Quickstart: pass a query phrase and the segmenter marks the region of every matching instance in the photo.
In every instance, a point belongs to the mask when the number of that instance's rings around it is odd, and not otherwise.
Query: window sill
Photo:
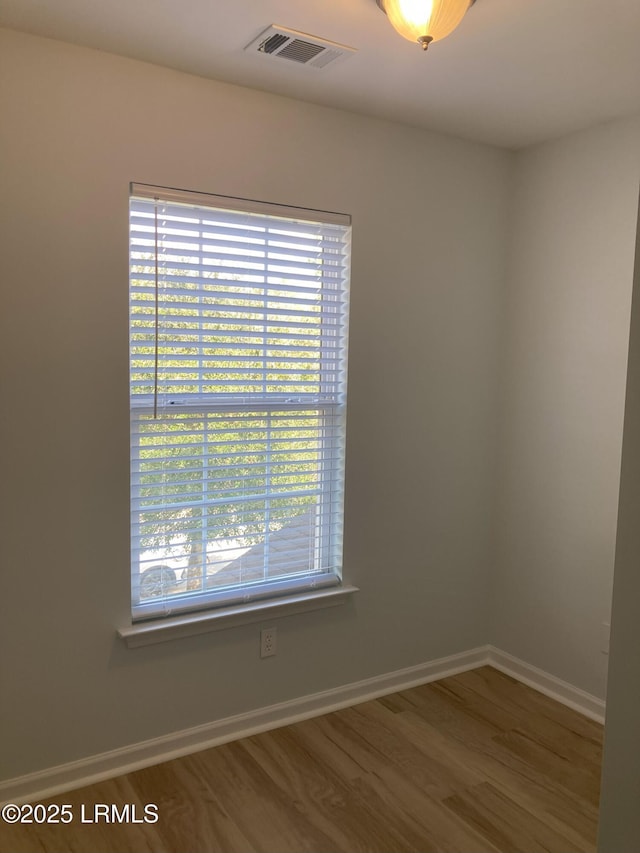
[[[138,623],[118,629],[118,634],[129,648],[134,648],[263,621],[268,618],[278,618],[344,604],[348,598],[359,590],[356,586],[345,585],[315,592],[298,594],[282,599],[265,600],[218,610],[190,613],[149,622]]]

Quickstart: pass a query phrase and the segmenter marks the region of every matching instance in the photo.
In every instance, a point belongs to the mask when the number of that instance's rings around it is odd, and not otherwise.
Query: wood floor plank
[[[162,818],[163,836],[168,851],[181,851],[184,837],[191,837],[194,850],[209,850],[213,853],[242,849],[249,853],[254,850],[249,840],[233,820],[221,802],[209,780],[211,774],[219,781],[222,777],[219,755],[209,755],[209,774],[202,774],[192,756],[150,767],[130,774],[131,784],[141,799],[151,797],[157,805]]]
[[[578,757],[599,767],[602,759],[602,726],[587,718],[573,712],[543,694],[533,691],[522,684],[490,667],[484,667],[477,670],[461,674],[456,681],[482,697],[494,702],[498,700],[504,709],[509,711],[519,719],[516,728],[534,733],[538,741],[547,743],[556,750],[564,750],[570,760]]]
[[[278,849],[284,853],[325,849],[329,852],[342,849],[334,840],[312,824],[296,801],[278,786],[274,785],[264,767],[253,760],[246,747],[246,741],[238,741],[213,750],[190,756],[200,775],[209,779],[209,784],[215,786],[216,794],[236,825],[240,827],[255,851],[272,851]]]
[[[352,822],[362,824],[365,828],[363,840],[373,847],[377,837],[376,827],[372,827],[369,815],[362,808],[347,782],[339,779],[329,764],[320,760],[306,740],[292,730],[277,730],[244,742],[243,747],[253,762],[262,768],[265,774],[264,784],[284,802],[290,802],[295,812],[295,818],[306,838],[313,839],[312,847],[316,849],[346,850],[353,841]],[[401,849],[406,849],[406,845],[402,844]]]
[[[565,853],[582,853],[583,848],[575,846],[571,841],[556,831],[546,823],[520,806],[502,792],[493,787],[490,783],[485,782],[473,788],[449,798],[444,803],[466,823],[478,830],[487,841],[499,844],[500,849],[508,850],[512,853],[544,853],[561,850]]]
[[[552,781],[559,787],[571,791],[595,807],[599,801],[599,774],[595,773],[592,766],[578,766],[576,761],[571,762],[564,756],[545,746],[529,734],[516,729],[495,737],[494,742],[506,748],[511,753]]]
[[[603,733],[602,725],[581,714],[577,714],[570,708],[543,694],[530,688],[526,685],[490,666],[485,666],[463,674],[459,678],[466,679],[474,673],[486,689],[501,697],[501,701],[508,703],[515,708],[517,714],[521,715],[523,711],[534,715],[534,724],[537,729],[540,718],[544,718],[570,731],[574,731],[586,740],[602,745]]]
[[[499,732],[506,732],[518,726],[521,721],[521,716],[506,704],[497,693],[482,695],[472,686],[467,683],[464,674],[432,684],[433,690],[450,701],[452,706],[463,710],[469,718],[487,726],[493,727]]]
[[[404,712],[397,717],[396,724],[399,730],[405,731],[417,750],[424,754],[426,761],[433,754],[448,756],[451,768],[463,765],[477,777],[487,780],[533,813],[537,813],[573,840],[577,847],[582,845],[585,850],[590,849],[597,833],[597,809],[574,792],[559,787],[536,769],[492,740],[465,743],[463,739],[431,726],[423,719],[409,712]]]
[[[596,846],[602,727],[488,666],[476,670],[182,758],[56,797],[52,802],[72,804],[76,815],[98,803],[135,804],[140,811],[148,803],[158,804],[159,818],[156,824],[75,823],[51,826],[0,825],[0,853],[311,853],[594,853]]]
[[[330,715],[325,724],[333,733],[336,741],[359,756],[362,764],[371,772],[379,772],[381,763],[394,764],[411,783],[435,799],[442,799],[460,788],[477,784],[483,780],[483,776],[471,768],[465,760],[455,757],[444,741],[431,739],[426,749],[421,750],[417,745],[415,732],[404,730],[397,725],[398,719],[380,701],[348,709],[338,716]]]
[[[359,796],[359,787],[352,781],[350,785],[335,772],[333,760],[316,749],[314,742],[300,732],[296,725],[244,741],[244,746],[253,758],[266,772],[284,796],[291,799],[310,825],[322,831],[341,850],[365,849],[373,851],[404,850],[408,851],[419,850],[424,841],[424,835],[418,834],[412,825],[392,814],[385,815],[370,798]]]
[[[459,853],[463,851],[482,853],[499,853],[500,849],[479,833],[473,827],[461,820],[440,802],[432,799],[405,779],[397,769],[389,766],[384,768],[381,773],[369,774],[354,782],[354,787],[360,790],[363,797],[375,804],[376,810],[387,822],[401,822],[406,827],[410,826],[417,836],[413,849],[419,853],[429,853],[434,850],[440,853]],[[395,848],[387,847],[387,851]]]
[[[308,759],[316,768],[325,765],[325,774],[336,764],[335,754],[349,749],[358,759],[359,773],[351,777],[351,792],[359,792],[365,813],[358,818],[351,807],[349,816],[341,820],[354,830],[346,849],[355,849],[363,839],[363,825],[378,826],[378,835],[366,845],[366,850],[472,850],[487,846],[487,853],[498,849],[482,844],[482,838],[475,832],[455,821],[436,799],[459,787],[461,777],[466,782],[477,782],[481,776],[463,776],[464,768],[460,766],[456,784],[445,763],[436,761],[424,762],[409,740],[395,733],[391,727],[394,718],[379,702],[371,702],[316,720],[316,727],[321,736],[306,744],[309,749]],[[294,752],[289,743],[281,756],[272,756],[277,763],[275,773],[280,774]],[[451,777],[448,788],[440,776]],[[287,768],[284,778],[291,778],[291,768]],[[289,729],[293,735],[298,726]],[[262,736],[255,741],[264,742]]]
[[[469,707],[452,692],[440,690],[437,684],[429,684],[379,700],[387,708],[393,707],[396,713],[411,713],[439,731],[445,732],[466,742],[481,744],[490,742],[493,737],[508,730],[485,719],[481,719],[473,708]]]

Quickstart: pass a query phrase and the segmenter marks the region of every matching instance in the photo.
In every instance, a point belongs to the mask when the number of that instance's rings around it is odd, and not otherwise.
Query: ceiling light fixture
[[[467,11],[476,0],[376,0],[377,4],[387,15],[391,24],[401,36],[411,41],[418,42],[425,51],[431,42],[445,38],[459,25]]]

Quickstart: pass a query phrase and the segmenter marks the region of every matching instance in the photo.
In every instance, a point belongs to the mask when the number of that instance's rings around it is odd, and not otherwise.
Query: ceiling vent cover
[[[325,67],[349,56],[354,53],[356,49],[307,34],[276,25],[271,25],[244,49],[250,52],[259,54],[265,57],[284,59],[303,65],[319,69]]]

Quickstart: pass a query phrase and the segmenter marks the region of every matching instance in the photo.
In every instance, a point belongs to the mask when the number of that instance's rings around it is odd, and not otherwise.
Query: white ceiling
[[[395,33],[374,0],[0,0],[0,26],[56,38],[209,77],[511,148],[517,148],[616,117],[640,112],[640,0],[477,0],[456,32],[424,52]],[[243,52],[244,47],[273,23],[355,47],[358,53],[321,71],[281,59],[275,60]]]

